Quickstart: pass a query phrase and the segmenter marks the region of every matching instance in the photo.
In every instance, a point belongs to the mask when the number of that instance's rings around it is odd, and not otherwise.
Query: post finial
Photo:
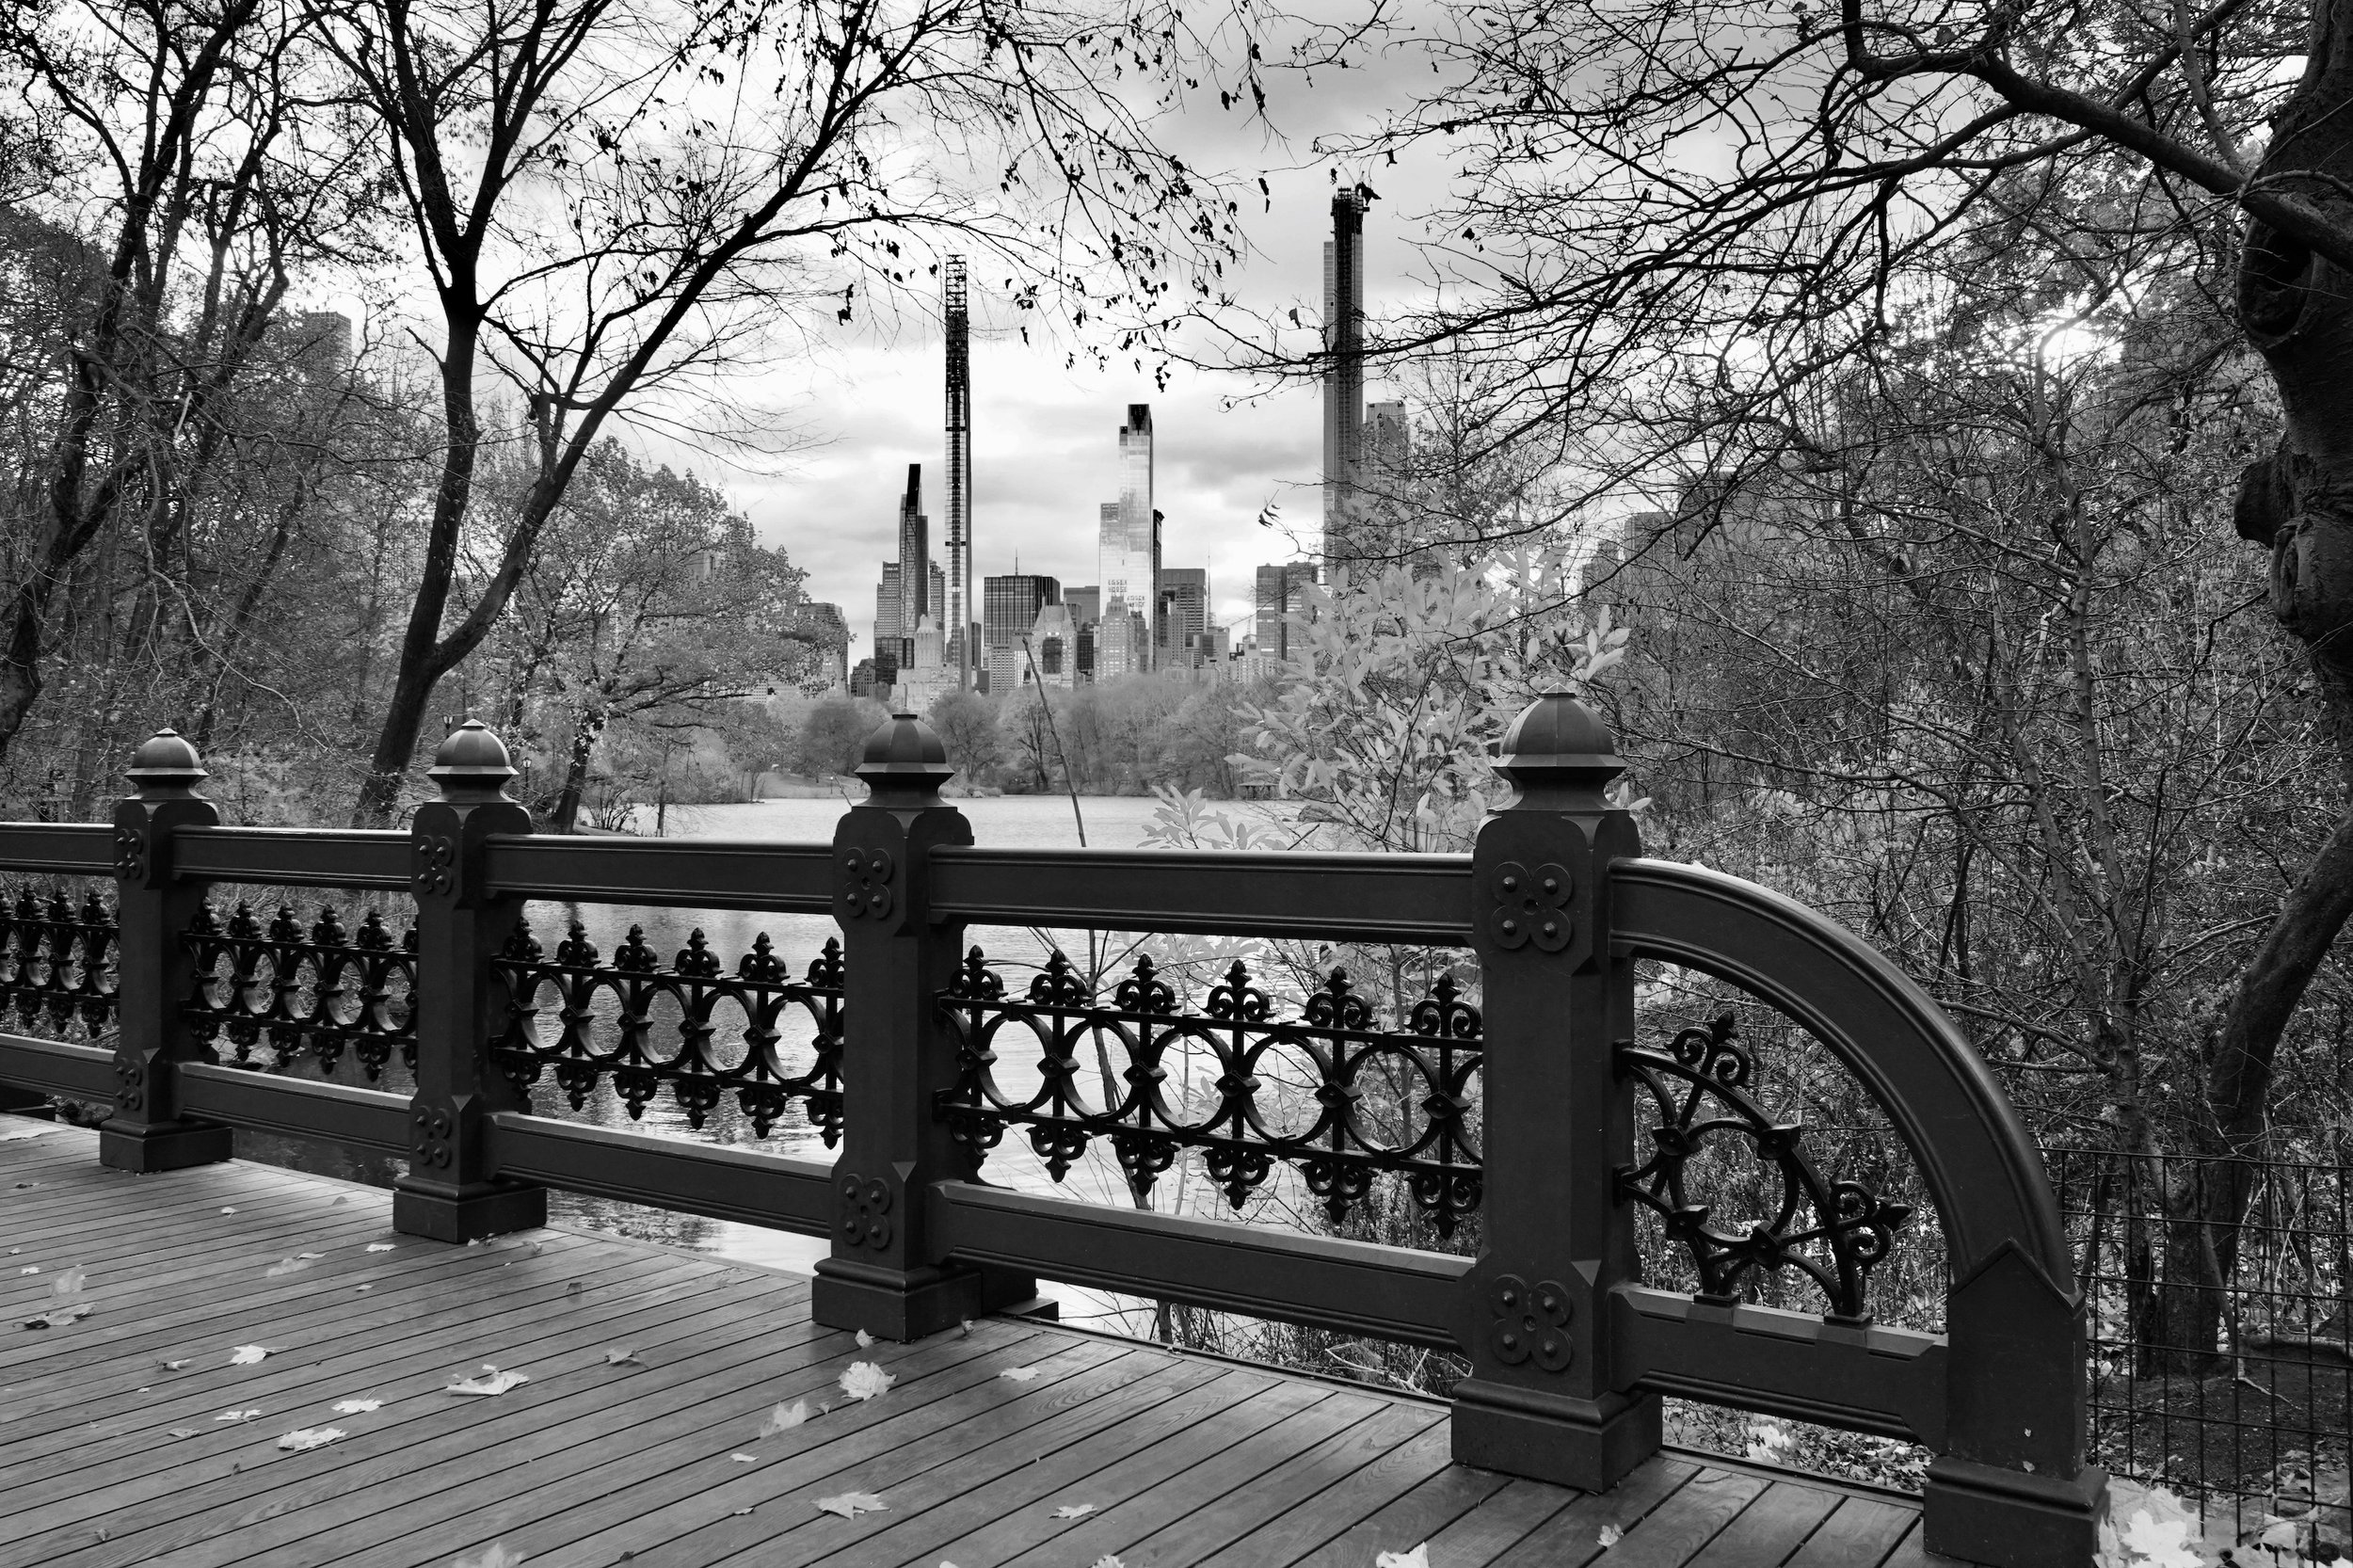
[[[1570,692],[1557,691],[1542,695],[1522,711],[1499,744],[1495,767],[1518,787],[1517,808],[1600,808],[1604,788],[1625,769],[1616,753],[1614,736],[1597,713]]]
[[[196,786],[209,776],[192,744],[168,727],[158,731],[136,749],[125,776],[138,799],[151,801],[195,798]]]
[[[930,801],[936,798],[938,788],[959,771],[949,760],[944,743],[934,728],[913,712],[895,713],[869,736],[856,775],[867,783],[872,796],[877,799]]]
[[[426,774],[437,785],[444,800],[461,805],[504,799],[504,786],[517,776],[504,743],[478,720],[469,719],[449,733],[437,751],[434,765]]]

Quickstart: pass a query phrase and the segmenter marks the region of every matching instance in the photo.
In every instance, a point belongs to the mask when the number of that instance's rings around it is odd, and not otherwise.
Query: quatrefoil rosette
[[[851,917],[887,918],[894,905],[892,878],[895,868],[891,856],[885,850],[850,848],[840,852],[840,896],[845,913]]]
[[[1518,1275],[1505,1274],[1496,1278],[1487,1291],[1491,1319],[1488,1330],[1488,1348],[1497,1361],[1512,1367],[1532,1362],[1548,1374],[1565,1371],[1574,1357],[1567,1328],[1575,1307],[1566,1290],[1555,1281],[1540,1281],[1532,1286]]]
[[[1568,869],[1550,861],[1531,869],[1514,860],[1496,867],[1489,892],[1494,905],[1488,917],[1491,937],[1504,950],[1517,950],[1532,942],[1540,951],[1558,953],[1567,948],[1575,936],[1576,923],[1572,907],[1576,883]]]

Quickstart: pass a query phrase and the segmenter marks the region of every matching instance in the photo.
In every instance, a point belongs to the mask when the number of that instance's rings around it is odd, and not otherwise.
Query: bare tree
[[[391,813],[436,683],[481,643],[504,609],[579,465],[623,410],[685,396],[697,376],[776,345],[780,327],[852,321],[859,295],[921,286],[916,247],[938,235],[1006,264],[1016,305],[1075,299],[1074,320],[1111,312],[1142,327],[1165,314],[1172,290],[1201,290],[1237,242],[1217,189],[1154,147],[1140,111],[1176,88],[1189,39],[1177,11],[1154,0],[1006,7],[994,0],[930,0],[904,8],[866,0],[542,0],[516,10],[470,0],[354,0],[334,33],[359,90],[391,134],[400,198],[439,305],[443,451],[419,580],[355,821],[380,824]],[[474,503],[484,385],[502,378],[522,395],[534,481],[510,514],[488,518]],[[469,528],[495,541],[485,574],[455,602]]]

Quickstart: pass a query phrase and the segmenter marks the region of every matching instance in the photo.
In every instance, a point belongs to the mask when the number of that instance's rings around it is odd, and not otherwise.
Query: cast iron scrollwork
[[[197,977],[182,1011],[192,1037],[216,1051],[224,1035],[233,1053],[232,1065],[254,1067],[253,1049],[265,1043],[281,1072],[306,1048],[322,1069],[332,1072],[349,1048],[369,1081],[376,1081],[396,1048],[408,1067],[415,1064],[413,993],[417,974],[414,930],[396,938],[375,909],[365,910],[357,932],[347,929],[335,910],[325,907],[306,929],[292,905],[282,905],[265,927],[248,904],[239,903],[225,922],[210,904],[200,906],[182,937]]]
[[[92,1037],[105,1029],[115,1016],[113,959],[119,934],[116,915],[91,888],[77,905],[64,889],[56,889],[45,899],[24,887],[11,903],[0,896],[0,1016],[12,1011],[21,1029],[69,1034],[76,1023]]]
[[[841,1127],[842,968],[840,943],[832,938],[798,982],[763,932],[730,972],[698,928],[666,968],[637,925],[606,961],[575,920],[552,959],[522,921],[491,967],[509,987],[509,1022],[491,1050],[494,1061],[519,1088],[535,1083],[548,1067],[576,1112],[607,1077],[633,1120],[666,1084],[691,1126],[698,1129],[729,1091],[758,1136],[766,1137],[796,1098],[827,1146],[837,1144]],[[813,1059],[806,1071],[792,1073],[779,1056],[779,1018],[792,1006],[800,1007],[814,1023]],[[741,1060],[726,1064],[712,1045],[727,1009],[743,1020]],[[676,1007],[677,1049],[666,1054],[656,1048],[656,1004],[665,999]],[[600,994],[615,1004],[614,1044],[600,1049],[595,1034]],[[558,1026],[552,1039],[542,1038],[538,1017],[550,1002]]]
[[[974,947],[937,1000],[959,1043],[960,1079],[935,1108],[956,1140],[980,1160],[1017,1125],[1058,1182],[1097,1138],[1107,1139],[1128,1182],[1147,1192],[1186,1149],[1200,1149],[1207,1173],[1237,1210],[1271,1178],[1278,1163],[1292,1166],[1337,1223],[1369,1195],[1376,1174],[1401,1174],[1418,1208],[1443,1236],[1481,1201],[1480,1157],[1469,1124],[1481,1057],[1481,1015],[1445,976],[1410,1010],[1403,1030],[1382,1028],[1372,1006],[1337,969],[1303,1003],[1298,1018],[1282,1019],[1245,966],[1237,961],[1191,1012],[1147,954],[1113,985],[1106,1006],[1058,951],[1017,999]],[[1008,1027],[1035,1044],[1036,1088],[1025,1094],[1008,1088],[1000,1051]]]
[[[1909,1206],[1883,1201],[1859,1181],[1824,1179],[1803,1149],[1801,1125],[1774,1120],[1749,1093],[1755,1063],[1739,1040],[1735,1016],[1726,1012],[1705,1029],[1684,1029],[1662,1053],[1620,1041],[1616,1055],[1619,1070],[1639,1081],[1657,1112],[1649,1160],[1618,1174],[1618,1200],[1638,1203],[1658,1213],[1668,1238],[1689,1253],[1700,1283],[1695,1299],[1717,1304],[1736,1303],[1753,1273],[1795,1270],[1821,1288],[1833,1322],[1868,1322],[1866,1289],[1869,1272],[1887,1256],[1913,1211]],[[1769,1214],[1736,1230],[1713,1223],[1713,1204],[1693,1199],[1689,1181],[1690,1160],[1716,1135],[1747,1142],[1768,1175]]]

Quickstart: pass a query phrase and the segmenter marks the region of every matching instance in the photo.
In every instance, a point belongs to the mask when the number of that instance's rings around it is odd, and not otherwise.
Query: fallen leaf
[[[1005,1369],[1000,1373],[1000,1378],[1019,1383],[1026,1383],[1033,1380],[1039,1375],[1036,1367],[1023,1367]]]
[[[267,1348],[260,1345],[245,1345],[234,1348],[229,1365],[235,1366],[258,1364],[269,1353]]]
[[[858,1512],[887,1511],[888,1505],[879,1495],[855,1492],[817,1499],[815,1506],[821,1511],[836,1513],[847,1519],[855,1517]]]
[[[25,1266],[20,1269],[21,1275],[32,1275],[37,1274],[40,1272],[39,1266]]]
[[[44,1329],[66,1326],[89,1314],[92,1308],[89,1303],[76,1301],[51,1307],[34,1318],[24,1320],[24,1326],[27,1329]]]
[[[895,1381],[895,1377],[886,1372],[875,1363],[855,1362],[840,1375],[840,1384],[843,1391],[850,1399],[861,1401],[872,1400],[886,1392]]]
[[[733,1516],[750,1515],[753,1512],[753,1507],[746,1506],[730,1511]]]
[[[456,1394],[474,1396],[492,1396],[501,1395],[517,1385],[529,1380],[525,1374],[512,1371],[502,1371],[493,1365],[485,1363],[482,1374],[449,1384],[445,1391]]]
[[[43,1135],[47,1128],[33,1128],[24,1130],[13,1130],[0,1135],[0,1142],[27,1140]]]
[[[217,1414],[214,1418],[217,1422],[241,1423],[260,1416],[264,1412],[259,1409],[232,1410]]]
[[[325,1254],[314,1252],[303,1252],[296,1255],[298,1258],[308,1260],[317,1260],[326,1257]]]
[[[81,1294],[86,1279],[86,1272],[80,1265],[69,1269],[53,1280],[51,1290],[53,1295],[61,1298]]]
[[[13,1184],[14,1191],[31,1190],[39,1188],[41,1184],[38,1182],[21,1181]]]
[[[379,1252],[387,1252],[395,1250],[395,1243],[371,1243],[366,1245],[365,1251],[373,1253]]]
[[[856,1335],[856,1341],[859,1348],[869,1348],[875,1342],[870,1333],[860,1328]]]
[[[1117,1557],[1107,1553],[1094,1563],[1091,1568],[1126,1568]]]
[[[360,1399],[355,1398],[337,1401],[333,1407],[334,1413],[347,1415],[369,1413],[380,1408],[384,1401],[379,1399]]]
[[[634,1349],[630,1347],[610,1347],[603,1352],[607,1365],[630,1365],[641,1367],[646,1365],[638,1356]]]
[[[307,1258],[298,1256],[288,1256],[265,1270],[265,1277],[278,1277],[304,1271],[312,1265]]]
[[[183,1439],[198,1435],[199,1429],[183,1427],[177,1427],[168,1430],[168,1435],[176,1439]]]
[[[744,1464],[754,1464],[758,1463],[756,1455],[738,1451],[728,1454],[729,1461]]]
[[[373,1289],[373,1286],[368,1284],[360,1284],[354,1288],[356,1292],[366,1292]]]
[[[1622,1539],[1622,1532],[1616,1525],[1605,1524],[1600,1528],[1596,1536],[1597,1544],[1605,1548],[1614,1545]]]
[[[339,1195],[330,1202],[329,1207],[343,1206],[350,1201],[348,1194]]]
[[[576,1296],[584,1292],[584,1288],[583,1282],[575,1280],[568,1283],[567,1291],[567,1296]]]
[[[509,1552],[502,1543],[494,1543],[477,1558],[459,1558],[453,1568],[514,1568],[524,1560],[520,1554]]]
[[[329,1427],[315,1429],[297,1429],[281,1435],[277,1444],[279,1449],[290,1451],[304,1451],[323,1447],[348,1434],[340,1429]]]
[[[180,1370],[189,1365],[189,1358],[164,1361],[160,1364],[168,1370]]]
[[[803,1424],[810,1417],[806,1400],[799,1400],[789,1406],[778,1402],[762,1423],[759,1435],[763,1438],[772,1436]]]
[[[960,1323],[960,1329],[959,1337],[968,1337],[971,1334],[973,1325],[970,1320],[963,1320]]]
[[[1096,1512],[1096,1505],[1090,1504],[1058,1506],[1054,1512],[1054,1517],[1061,1519],[1076,1519]]]
[[[1375,1568],[1431,1568],[1426,1542],[1404,1553],[1381,1552],[1376,1556]]]
[[[218,1211],[224,1215],[234,1215],[237,1211],[234,1207],[224,1207]]]

